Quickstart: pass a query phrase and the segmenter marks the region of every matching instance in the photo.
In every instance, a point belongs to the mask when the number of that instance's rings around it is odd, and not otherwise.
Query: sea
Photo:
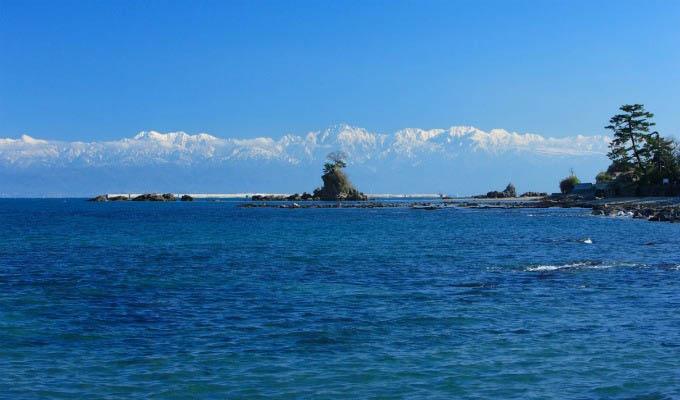
[[[15,399],[675,399],[680,398],[680,224],[646,222],[623,217],[593,217],[585,209],[470,209],[451,207],[439,210],[324,208],[315,209],[239,208],[243,200],[154,203],[92,203],[79,199],[0,199],[0,398]]]

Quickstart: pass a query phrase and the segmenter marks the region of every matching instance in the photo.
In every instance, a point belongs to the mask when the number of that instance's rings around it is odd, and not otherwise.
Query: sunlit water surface
[[[319,398],[624,399],[680,398],[680,225],[588,216],[588,210],[550,210],[272,209],[240,209],[235,201],[180,203],[93,203],[73,200],[0,200],[0,397],[14,398]]]

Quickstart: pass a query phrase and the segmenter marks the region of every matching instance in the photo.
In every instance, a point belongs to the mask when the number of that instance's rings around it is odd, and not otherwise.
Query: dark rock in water
[[[517,195],[515,187],[512,183],[509,183],[503,192],[506,196],[506,197],[513,198],[511,197],[516,197]]]
[[[275,195],[253,195],[250,200],[257,201],[287,201],[289,198],[289,196]]]
[[[156,202],[175,201],[175,197],[174,195],[169,193],[161,195],[161,194],[152,193],[148,193],[136,197],[132,200],[135,201],[149,201]]]
[[[548,195],[548,193],[542,192],[525,192],[527,193],[523,193],[520,197],[547,197]]]
[[[339,201],[346,200],[350,201],[357,200],[368,200],[367,196],[357,190],[350,182],[346,175],[342,172],[340,168],[335,168],[321,176],[324,183],[323,187],[314,191],[313,197],[317,197],[325,201]]]
[[[134,198],[133,201],[164,201],[164,199],[161,195],[153,193],[149,193],[147,194],[143,194]]]
[[[108,199],[107,195],[101,195],[96,197],[88,200],[86,201],[95,202],[104,202],[108,201]]]
[[[194,198],[192,196],[188,195],[184,194],[186,195],[182,195],[180,200],[183,201],[190,201],[188,202],[194,201]]]
[[[107,198],[109,199],[107,200],[111,201],[128,201],[130,200],[129,197],[125,196],[115,196]]]
[[[324,184],[322,188],[316,188],[312,194],[305,192],[301,194],[297,193],[289,196],[279,195],[252,195],[251,201],[291,201],[295,202],[300,201],[340,201],[344,200],[349,201],[369,200],[367,196],[357,190],[350,182],[346,175],[341,171],[341,167],[335,166],[330,166],[328,171],[322,177]]]
[[[504,198],[506,197],[505,193],[496,191],[490,191],[492,192],[488,192],[485,196],[481,196],[479,197],[494,198]]]
[[[297,193],[296,193],[292,195],[287,197],[287,200],[290,201],[301,201],[302,199],[302,197]]]
[[[517,197],[517,193],[515,187],[511,182],[506,187],[503,192],[493,191],[489,191],[486,195],[474,196],[476,198],[512,198]]]

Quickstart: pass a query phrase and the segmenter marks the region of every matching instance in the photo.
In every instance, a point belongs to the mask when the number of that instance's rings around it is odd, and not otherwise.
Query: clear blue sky
[[[603,127],[620,104],[640,102],[657,115],[658,128],[665,134],[680,135],[680,1],[254,1],[54,1],[0,0],[0,137],[15,137],[24,133],[40,138],[64,140],[107,140],[130,136],[141,130],[207,132],[219,136],[279,136],[285,133],[303,133],[343,122],[386,133],[405,127],[432,128],[466,124],[485,129],[498,128],[556,136],[603,133]]]

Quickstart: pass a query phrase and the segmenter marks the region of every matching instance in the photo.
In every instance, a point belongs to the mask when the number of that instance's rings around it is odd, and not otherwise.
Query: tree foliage
[[[576,184],[580,183],[580,181],[576,176],[572,175],[570,175],[560,181],[560,189],[563,194],[567,194],[571,193],[574,188]]]
[[[651,155],[647,167],[647,172],[650,183],[657,184],[661,184],[664,178],[672,179],[673,181],[677,181],[679,173],[678,166],[679,168],[678,160],[676,156],[678,149],[678,145],[676,141],[672,139],[665,139],[657,133],[646,142],[646,151]]]
[[[596,183],[607,183],[611,182],[613,178],[611,174],[610,175],[607,171],[603,171],[599,173],[598,173],[596,177]]]
[[[324,174],[328,174],[332,172],[337,169],[341,169],[347,166],[344,160],[347,156],[347,154],[341,151],[336,151],[328,154],[327,157],[328,160],[331,161],[324,164]]]
[[[651,149],[649,144],[654,135],[658,135],[657,132],[650,132],[650,128],[656,125],[648,120],[653,118],[654,114],[645,110],[643,104],[634,104],[632,105],[624,105],[619,108],[623,113],[613,116],[609,122],[611,124],[605,127],[613,132],[614,138],[610,144],[610,150],[608,156],[614,164],[620,165],[632,165],[638,178],[645,177],[647,166],[651,158]]]
[[[680,164],[678,156],[678,145],[675,140],[663,138],[657,131],[650,131],[656,124],[650,121],[654,114],[645,110],[642,104],[620,106],[622,113],[614,116],[610,119],[610,125],[605,127],[613,132],[614,138],[610,144],[610,151],[607,156],[612,160],[612,165],[608,168],[609,173],[632,173],[633,180],[646,184],[657,184],[662,183],[663,179],[668,178],[676,183],[680,177]]]

